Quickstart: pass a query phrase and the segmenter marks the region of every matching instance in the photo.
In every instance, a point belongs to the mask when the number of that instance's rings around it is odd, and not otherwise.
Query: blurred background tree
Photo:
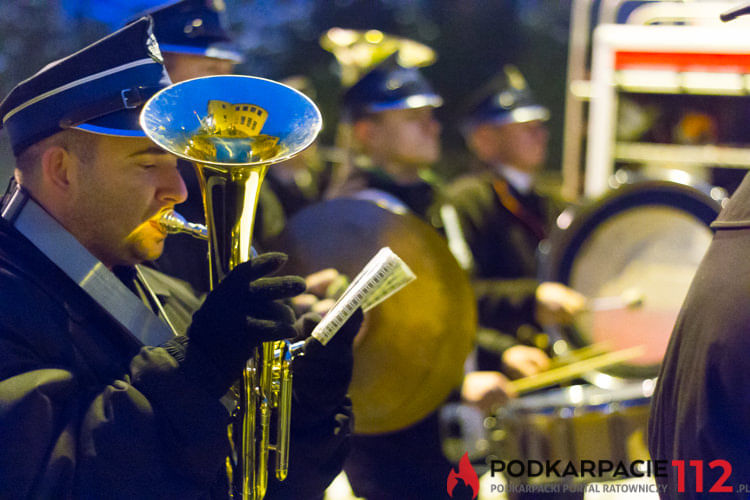
[[[570,0],[334,0],[225,0],[232,31],[247,60],[236,69],[238,73],[280,79],[293,75],[307,75],[316,87],[315,99],[324,114],[326,126],[320,140],[324,144],[332,144],[338,117],[338,100],[342,90],[335,58],[319,46],[318,39],[329,28],[375,29],[424,43],[438,51],[438,61],[423,71],[446,100],[438,115],[444,127],[445,155],[438,169],[449,177],[461,172],[468,160],[457,126],[462,105],[468,95],[498,72],[504,64],[513,63],[520,68],[539,99],[552,110],[549,173],[559,172]],[[0,87],[4,95],[16,84],[53,60],[68,54],[119,27],[143,10],[165,3],[157,0],[5,0],[0,8]],[[13,163],[6,134],[0,140],[0,173],[10,176]]]

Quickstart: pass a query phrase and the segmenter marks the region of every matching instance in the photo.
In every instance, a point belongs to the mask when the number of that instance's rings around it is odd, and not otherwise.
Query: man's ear
[[[70,187],[70,181],[72,177],[73,171],[77,166],[73,158],[67,150],[59,146],[50,146],[42,154],[41,162],[43,181],[52,189],[60,191],[67,191]]]
[[[367,147],[371,141],[374,133],[375,123],[369,119],[360,119],[353,124],[352,135],[357,143]]]
[[[487,161],[493,155],[494,147],[494,139],[491,126],[486,124],[478,124],[469,135],[467,139],[467,144],[472,151],[482,160]]]

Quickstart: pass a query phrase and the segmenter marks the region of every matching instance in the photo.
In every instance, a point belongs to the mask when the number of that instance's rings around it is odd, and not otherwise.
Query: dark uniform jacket
[[[277,174],[283,166],[272,166],[268,169],[264,182],[266,188],[275,194],[280,207],[281,214],[285,220],[290,218],[299,211],[312,204],[320,201],[329,184],[330,169],[321,169],[313,165],[308,165],[302,176],[294,176],[285,179],[281,174]],[[280,223],[283,227],[284,219]],[[272,229],[277,229],[275,224]]]
[[[464,237],[472,253],[474,262],[474,285],[479,305],[479,320],[481,326],[496,330],[529,343],[540,327],[534,323],[535,296],[538,280],[537,248],[549,228],[553,210],[544,198],[533,192],[528,195],[521,195],[504,179],[497,174],[485,173],[459,178],[446,189],[447,202],[455,207]],[[498,369],[499,360],[486,351],[481,353],[479,369]],[[498,345],[491,350],[499,352],[508,347],[509,340],[498,339]],[[480,343],[492,343],[491,339],[480,339]]]
[[[422,180],[407,184],[399,183],[383,170],[372,165],[365,168],[356,168],[343,185],[329,193],[328,197],[355,197],[376,199],[384,193],[394,202],[405,206],[414,213],[429,223],[433,223],[433,210],[435,206],[437,195],[436,187],[432,184]]]
[[[734,497],[747,498],[748,492],[738,493],[738,484],[750,485],[750,372],[747,355],[750,350],[750,175],[746,177],[712,226],[717,232],[696,274],[676,323],[662,366],[656,390],[653,396],[649,427],[649,446],[653,459],[667,460],[668,477],[657,477],[658,483],[667,485],[668,498],[703,498],[727,468],[710,462],[724,459],[731,467],[731,474],[723,484],[734,487]],[[704,494],[697,492],[695,468],[688,463],[692,460],[702,460]],[[684,493],[679,494],[678,470],[670,464],[674,460],[682,461],[685,472]]]
[[[222,404],[184,377],[175,360],[162,348],[142,347],[92,299],[12,227],[0,219],[0,449],[0,498],[210,498],[227,497],[223,481],[225,457],[229,451],[226,429],[229,414]],[[328,416],[309,423],[293,420],[292,451],[289,480],[282,491],[272,480],[270,498],[315,498],[340,469],[346,449],[347,417]],[[181,297],[182,324],[192,299]]]

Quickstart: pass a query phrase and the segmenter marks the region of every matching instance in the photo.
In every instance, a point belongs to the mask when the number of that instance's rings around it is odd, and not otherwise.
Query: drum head
[[[287,252],[291,258],[283,270],[305,275],[331,266],[353,278],[380,248],[388,246],[413,270],[417,279],[366,314],[362,329],[355,340],[353,377],[350,390],[355,418],[355,432],[361,434],[378,434],[402,429],[417,422],[435,410],[460,383],[463,377],[463,364],[473,345],[477,322],[475,300],[468,278],[458,265],[441,236],[430,226],[412,215],[392,213],[370,201],[347,199],[338,199],[310,206],[293,216],[274,248]]]
[[[718,215],[720,204],[702,191],[686,185],[660,181],[646,181],[622,187],[577,215],[566,229],[558,231],[551,237],[547,279],[567,284],[589,298],[591,310],[578,318],[573,328],[566,330],[567,340],[576,347],[584,347],[593,343],[603,342],[612,350],[645,345],[645,354],[627,363],[603,370],[607,375],[626,378],[646,378],[656,376],[674,324],[694,274],[712,238],[710,224]]]

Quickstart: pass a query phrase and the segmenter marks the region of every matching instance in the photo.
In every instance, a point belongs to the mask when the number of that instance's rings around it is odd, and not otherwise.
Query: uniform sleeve
[[[0,439],[3,449],[0,459],[0,482],[11,497],[56,498],[179,498],[203,496],[217,479],[227,450],[226,425],[227,414],[220,404],[186,382],[173,358],[160,348],[144,348],[131,360],[129,372],[108,384],[93,384],[71,367],[52,366],[33,353],[33,348],[0,331],[0,352],[5,359],[0,385]]]
[[[478,348],[496,354],[498,358],[502,359],[502,355],[506,350],[519,344],[518,340],[514,337],[503,333],[495,329],[480,327],[477,332],[477,338],[476,340]],[[501,363],[494,369],[502,369],[502,363]]]
[[[517,279],[499,279],[473,280],[473,286],[478,303],[479,319],[481,324],[488,325],[514,336],[519,325],[528,323],[530,318],[533,318],[536,305],[536,291],[539,285],[538,280],[525,278]]]

